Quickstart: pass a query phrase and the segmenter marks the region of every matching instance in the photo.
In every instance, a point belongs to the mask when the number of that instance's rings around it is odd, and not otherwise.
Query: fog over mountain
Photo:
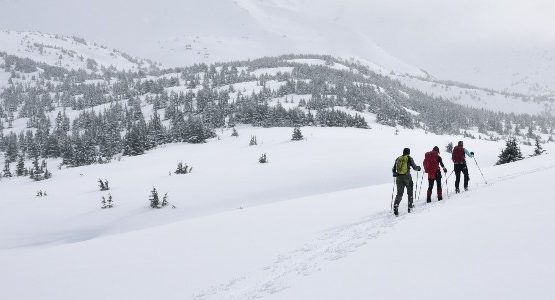
[[[451,79],[488,87],[523,92],[542,93],[551,91],[555,81],[553,69],[555,22],[549,13],[555,10],[554,2],[541,0],[525,1],[448,1],[322,0],[220,0],[192,1],[163,0],[154,2],[141,0],[132,2],[116,0],[81,1],[57,0],[5,0],[0,2],[3,11],[11,11],[0,20],[0,28],[7,30],[35,30],[52,33],[81,36],[128,52],[134,55],[150,58],[170,65],[189,64],[194,62],[252,58],[262,55],[272,55],[307,52],[345,56],[353,56],[371,61],[387,69],[416,74],[420,68],[441,79]]]

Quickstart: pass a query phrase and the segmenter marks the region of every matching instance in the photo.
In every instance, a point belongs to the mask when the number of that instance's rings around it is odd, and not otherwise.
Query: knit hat
[[[403,151],[403,155],[409,155],[410,153],[410,149],[408,148],[404,148]]]
[[[439,152],[439,147],[438,146],[434,146],[433,151],[435,151],[439,153],[440,151]]]

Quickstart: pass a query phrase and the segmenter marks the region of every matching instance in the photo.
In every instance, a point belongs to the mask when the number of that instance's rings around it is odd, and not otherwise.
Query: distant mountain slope
[[[30,0],[13,1],[2,1],[0,9],[11,12],[0,18],[0,29],[32,30],[82,36],[141,57],[149,58],[169,66],[180,66],[203,62],[210,63],[295,53],[311,53],[356,58],[380,72],[425,76],[421,68],[443,80],[454,80],[501,91],[538,95],[552,95],[555,91],[553,46],[545,45],[531,46],[531,42],[518,40],[502,44],[495,41],[460,46],[422,61],[414,58],[443,50],[431,40],[400,40],[394,45],[382,46],[383,37],[393,36],[422,31],[421,27],[412,29],[410,20],[405,20],[401,17],[408,14],[413,21],[429,6],[416,3],[404,7],[402,3],[395,6],[401,11],[380,9],[382,5],[376,1],[310,0],[162,0],[158,1],[138,0],[131,5],[125,0],[80,1],[78,5],[68,0],[53,0],[38,3]],[[415,50],[419,55],[403,57],[409,50],[397,51],[402,47]],[[448,40],[457,41],[457,35],[450,36]],[[425,23],[434,23],[433,17]]]
[[[510,44],[502,45],[483,45],[480,51],[467,53],[465,58],[461,57],[459,62],[454,56],[452,64],[444,64],[437,68],[440,79],[449,79],[510,93],[514,93],[555,98],[555,48],[549,45],[539,46],[522,43],[516,47]],[[456,55],[450,54],[445,54],[451,57]],[[503,51],[494,51],[501,48]]]
[[[71,9],[65,0],[52,0],[48,2],[48,9],[42,13],[28,12],[27,6],[32,4],[27,0],[2,3],[7,10],[29,14],[30,23],[20,24],[19,20],[0,19],[0,25],[7,29],[32,28],[43,31],[83,36],[124,50],[133,54],[159,61],[168,66],[180,66],[203,62],[208,63],[279,55],[293,53],[299,54],[308,53],[331,55],[358,59],[371,66],[374,71],[387,73],[392,70],[398,73],[407,73],[420,76],[424,75],[419,69],[393,56],[373,42],[371,37],[361,34],[358,30],[343,26],[312,12],[318,5],[310,9],[308,5],[296,1],[206,0],[201,2],[189,0],[182,1],[170,0],[157,1],[155,5],[149,1],[140,0],[131,5],[124,1],[113,0],[83,1],[79,9]],[[112,9],[92,14],[99,7],[109,7]],[[125,9],[125,15],[114,14]],[[61,22],[51,22],[52,18],[62,20]],[[72,22],[72,27],[60,25]],[[69,8],[74,14],[65,13]],[[55,59],[49,63],[56,63]],[[96,24],[92,26],[84,24]]]
[[[184,53],[184,58],[190,53],[188,60],[218,61],[224,58],[233,60],[268,55],[277,55],[290,53],[301,54],[309,53],[339,56],[346,58],[354,58],[363,62],[376,72],[386,74],[392,71],[419,76],[426,76],[419,68],[410,65],[393,56],[380,47],[367,36],[361,34],[356,30],[342,26],[332,21],[308,12],[316,8],[297,1],[263,1],[241,0],[236,2],[240,9],[246,13],[248,20],[256,30],[242,26],[237,26],[243,33],[239,36],[228,35],[224,36],[213,35],[205,36],[201,35],[177,37],[160,42],[161,47],[176,53]],[[242,23],[244,20],[239,19],[232,22]]]
[[[92,71],[97,71],[102,67],[106,68],[113,67],[119,70],[149,70],[155,66],[153,62],[148,60],[136,58],[117,50],[108,48],[97,44],[88,42],[84,39],[79,37],[71,37],[35,32],[0,31],[0,51],[23,58],[28,58],[38,62],[43,62],[52,65],[62,67],[68,69],[82,69]]]

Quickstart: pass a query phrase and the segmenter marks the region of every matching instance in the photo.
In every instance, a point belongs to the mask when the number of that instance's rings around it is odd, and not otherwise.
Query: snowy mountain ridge
[[[363,55],[353,56],[347,51],[335,51],[338,57],[346,58],[351,62],[363,64],[374,72],[400,81],[406,85],[459,104],[496,111],[533,114],[552,113],[555,102],[554,95],[536,92],[546,89],[526,90],[524,94],[478,88],[473,86],[449,81],[442,81],[419,69],[410,67],[394,58],[372,43],[368,43]],[[33,32],[0,31],[0,51],[23,58],[27,58],[40,62],[75,70],[80,69],[98,73],[100,69],[112,67],[116,70],[143,71],[155,70],[163,66],[146,59],[136,58],[117,50],[111,50],[106,47],[88,42],[81,38]],[[191,36],[175,38],[159,43],[159,48],[172,53],[186,53],[188,63],[219,61],[225,58],[232,60],[232,57],[252,57],[252,55],[267,53],[256,50],[255,41],[247,36],[238,39],[228,40],[231,44],[226,44],[226,40],[215,36]],[[264,8],[270,5],[286,5],[276,10],[288,12],[283,15],[278,15],[280,22],[290,23],[285,17],[303,10],[287,1],[283,3],[266,3],[254,4],[249,1],[245,1],[240,4],[246,9],[257,16],[257,22],[275,23],[267,21],[273,18],[265,15]],[[300,34],[294,27],[288,31],[287,27],[279,26],[280,34],[290,39],[295,37],[304,40],[305,34]],[[317,53],[326,48],[323,44],[315,47],[301,47],[296,49],[300,54]],[[348,45],[348,43],[337,43],[328,41],[329,36],[323,37],[312,31],[313,41],[321,39],[319,43],[338,45]],[[5,85],[9,75],[0,71],[0,88]],[[368,53],[373,53],[370,57],[375,60],[363,59]],[[345,38],[344,32],[336,38]],[[274,53],[285,52],[287,47]],[[243,52],[248,48],[255,52]],[[360,49],[352,45],[349,49]],[[549,66],[544,66],[544,70],[549,70]],[[297,17],[295,22],[304,19]],[[165,57],[165,54],[160,54],[159,58]],[[266,24],[260,26],[266,29]],[[290,42],[284,42],[285,46]],[[329,26],[338,27],[333,24]]]
[[[299,54],[313,53],[360,60],[378,72],[427,76],[422,69],[443,80],[453,80],[504,92],[548,96],[553,94],[554,71],[553,46],[548,44],[536,44],[529,40],[500,43],[487,39],[483,43],[467,45],[450,53],[441,53],[441,42],[437,48],[433,42],[444,38],[457,46],[458,36],[452,36],[443,28],[430,37],[417,32],[421,23],[437,27],[434,17],[418,21],[418,16],[429,15],[432,8],[443,8],[443,3],[420,3],[399,1],[385,6],[387,1],[291,0],[284,1],[232,0],[184,0],[136,1],[134,6],[123,0],[81,1],[79,6],[69,6],[65,0],[53,0],[41,4],[34,10],[30,0],[2,1],[2,10],[12,12],[0,20],[0,29],[34,30],[86,37],[138,56],[159,61],[169,67],[226,61],[252,59],[264,56],[277,56],[290,53]],[[416,42],[421,61],[402,48],[411,49]],[[413,39],[396,40],[396,35],[403,36],[415,30],[417,34]],[[456,11],[466,8],[464,4],[449,4]],[[435,56],[423,58],[433,47]],[[383,44],[391,35],[396,42]],[[111,7],[112,10],[97,11],[99,7]],[[18,15],[30,16],[23,20]],[[71,15],[65,12],[72,9]]]
[[[113,68],[117,70],[124,70],[135,71],[142,70],[147,71],[157,67],[152,61],[133,57],[123,52],[93,43],[89,43],[85,39],[78,37],[72,37],[35,32],[0,31],[0,51],[23,58],[27,58],[39,62],[74,70],[82,69],[91,72],[97,72],[102,68]]]
[[[240,10],[246,12],[250,21],[254,23],[256,30],[239,26],[245,32],[240,36],[210,34],[206,35],[200,34],[174,37],[158,42],[161,48],[174,54],[164,53],[161,57],[175,57],[181,54],[186,61],[177,59],[173,64],[177,62],[189,64],[195,62],[216,62],[224,60],[232,60],[254,58],[264,56],[274,56],[292,53],[297,54],[317,54],[328,55],[357,60],[367,65],[375,72],[386,75],[392,71],[402,74],[410,74],[416,76],[426,76],[423,71],[406,63],[386,52],[366,36],[336,23],[307,13],[312,8],[298,1],[263,1],[241,0],[234,2]]]

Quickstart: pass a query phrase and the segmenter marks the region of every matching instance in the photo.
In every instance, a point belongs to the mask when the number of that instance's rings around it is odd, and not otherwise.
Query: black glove
[[[447,173],[447,169],[445,168],[443,168],[444,173]]]
[[[417,166],[416,169],[417,171],[421,171],[421,167],[419,166]]]
[[[397,177],[398,175],[395,171],[393,174],[393,177]]]
[[[474,156],[474,152],[470,152],[471,156]]]

